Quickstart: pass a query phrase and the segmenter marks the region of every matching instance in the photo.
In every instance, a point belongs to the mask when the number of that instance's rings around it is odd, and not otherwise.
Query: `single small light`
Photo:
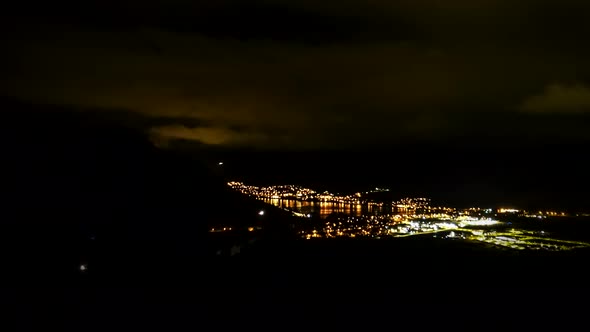
[[[261,210],[257,213],[261,216],[263,216],[265,213],[265,211],[263,210]]]
[[[219,162],[218,165],[222,166],[224,163],[223,162]]]
[[[88,269],[87,264],[81,264],[80,267],[80,271],[84,272]]]

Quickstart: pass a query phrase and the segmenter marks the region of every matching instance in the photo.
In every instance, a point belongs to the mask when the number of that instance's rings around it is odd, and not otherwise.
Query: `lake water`
[[[310,214],[319,215],[322,219],[333,213],[344,213],[352,216],[371,215],[379,215],[403,212],[398,209],[390,205],[366,204],[356,204],[333,202],[316,202],[268,198],[262,200],[265,202],[281,208],[286,208],[293,211],[305,214]]]

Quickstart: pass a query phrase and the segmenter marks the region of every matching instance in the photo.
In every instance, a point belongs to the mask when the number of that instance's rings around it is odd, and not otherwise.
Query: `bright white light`
[[[258,213],[258,215],[262,216],[266,213],[265,212],[264,210],[260,210]]]
[[[500,210],[499,208],[499,213],[517,213],[521,211],[517,209],[513,209],[501,208]]]
[[[81,269],[79,270],[83,272],[86,271],[88,268],[86,264],[81,264],[79,268]]]
[[[490,219],[483,219],[479,220],[468,220],[462,221],[462,225],[481,226],[495,225],[496,224],[500,223],[499,221]]]
[[[442,228],[450,228],[454,229],[458,228],[458,225],[451,223],[439,223],[438,226]]]
[[[218,165],[222,166],[224,163],[223,162],[219,162]]]

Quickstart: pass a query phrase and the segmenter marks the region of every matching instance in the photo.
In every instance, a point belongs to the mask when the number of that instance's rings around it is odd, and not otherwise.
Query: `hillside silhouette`
[[[53,107],[44,107],[10,101],[3,103],[1,136],[3,221],[1,226],[3,252],[12,267],[9,271],[16,276],[33,275],[79,278],[82,264],[88,277],[130,278],[135,275],[172,274],[186,262],[200,262],[212,256],[225,255],[230,247],[246,243],[251,236],[246,229],[264,222],[257,213],[263,206],[227,189],[221,176],[212,169],[212,163],[196,154],[192,155],[156,148],[142,130],[101,117],[92,112]],[[226,236],[211,236],[209,229],[224,227],[235,229]]]

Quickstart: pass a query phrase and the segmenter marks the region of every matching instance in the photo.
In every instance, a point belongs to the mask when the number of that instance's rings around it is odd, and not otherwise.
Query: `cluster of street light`
[[[502,222],[492,219],[456,219],[450,220],[420,219],[391,216],[373,216],[351,217],[340,216],[333,218],[329,218],[319,226],[313,226],[300,231],[300,235],[305,239],[320,238],[336,238],[340,237],[359,238],[373,238],[378,239],[390,237],[431,236],[446,239],[473,241],[490,244],[499,247],[521,250],[527,249],[532,250],[542,250],[559,251],[590,247],[590,243],[551,238],[549,233],[541,231],[530,231],[513,228],[510,223]]]
[[[386,203],[367,200],[365,194],[390,191],[386,189],[377,188],[371,191],[349,195],[337,195],[327,192],[319,193],[313,190],[294,185],[262,187],[248,186],[240,182],[229,182],[229,186],[244,194],[272,203],[292,212],[294,216],[301,217],[303,221],[298,225],[298,234],[304,239],[345,237],[354,238],[375,238],[421,236],[432,236],[446,239],[474,241],[504,248],[523,250],[548,250],[555,251],[589,247],[590,243],[551,238],[549,233],[516,229],[511,223],[498,220],[507,215],[541,218],[567,216],[567,213],[548,211],[529,212],[510,208],[493,209],[476,207],[465,209],[445,207],[432,207],[429,198],[408,198]],[[395,213],[378,215],[362,215],[354,216],[343,214],[333,214],[316,221],[311,214],[285,207],[278,202],[282,200],[309,200],[317,202],[332,202],[364,204],[388,204],[394,208]]]

